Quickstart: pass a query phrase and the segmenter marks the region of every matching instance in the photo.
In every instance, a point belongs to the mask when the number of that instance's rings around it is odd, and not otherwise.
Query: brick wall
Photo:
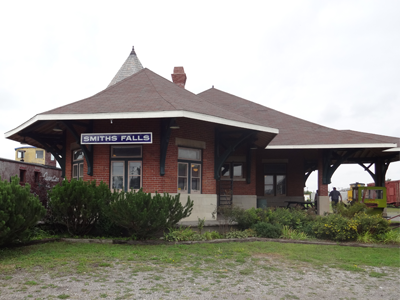
[[[304,187],[304,159],[302,150],[293,150],[289,151],[285,150],[270,150],[264,151],[259,149],[257,152],[257,188],[256,186],[258,196],[264,196],[264,164],[262,161],[263,159],[276,160],[278,162],[267,162],[270,163],[280,163],[279,160],[287,160],[287,187],[286,196],[296,196],[303,195]]]
[[[144,192],[160,192],[177,193],[177,170],[178,148],[175,144],[176,137],[206,142],[206,149],[202,149],[202,194],[215,194],[216,187],[216,183],[214,179],[214,125],[206,122],[181,118],[176,120],[181,129],[172,130],[167,151],[167,156],[164,176],[160,176],[160,119],[113,120],[113,124],[108,120],[94,121],[93,133],[145,132],[153,132],[153,143],[142,145],[143,155],[143,160],[142,165],[143,171],[142,184]],[[93,145],[93,151],[94,155],[93,160],[93,176],[87,175],[87,165],[84,160],[84,180],[91,180],[96,179],[99,183],[101,179],[108,184],[110,183],[110,145]],[[72,152],[71,145],[75,142],[71,134],[67,133],[66,170],[66,177],[70,180],[72,176]],[[76,129],[79,135],[82,133],[77,126]]]

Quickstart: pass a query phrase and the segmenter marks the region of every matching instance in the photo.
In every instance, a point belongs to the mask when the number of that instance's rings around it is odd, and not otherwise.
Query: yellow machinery
[[[355,183],[351,190],[351,200],[349,199],[352,203],[356,203],[352,201],[360,202],[366,204],[366,206],[374,209],[374,213],[381,214],[387,206],[387,202],[386,187],[365,186],[364,184]]]
[[[353,199],[353,189],[356,188],[360,187],[364,187],[365,185],[364,183],[360,183],[356,182],[357,183],[350,184],[350,190],[348,192],[348,202],[351,203],[352,203]]]

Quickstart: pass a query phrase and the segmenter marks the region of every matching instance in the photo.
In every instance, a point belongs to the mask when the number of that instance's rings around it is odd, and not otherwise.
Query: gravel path
[[[345,271],[327,267],[315,268],[306,263],[291,265],[271,255],[260,254],[253,256],[251,261],[240,264],[236,262],[228,263],[224,262],[224,267],[204,265],[192,266],[177,265],[163,266],[139,263],[134,261],[109,264],[94,267],[95,272],[88,274],[76,274],[72,271],[67,274],[60,274],[55,270],[45,274],[39,269],[33,270],[28,272],[18,271],[13,275],[7,276],[0,274],[0,299],[185,299],[393,299],[398,300],[400,292],[399,270],[392,268],[369,268],[365,269],[355,266],[353,271]]]

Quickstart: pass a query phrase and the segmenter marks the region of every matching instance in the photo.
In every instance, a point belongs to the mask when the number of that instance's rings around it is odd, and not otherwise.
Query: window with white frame
[[[17,152],[17,157],[23,159],[25,155],[25,151],[23,150]]]
[[[264,196],[286,196],[286,173],[287,168],[286,164],[264,164]]]
[[[72,178],[79,180],[79,179],[83,179],[84,173],[84,154],[82,150],[74,150],[72,153],[72,160],[73,158],[72,167]]]
[[[110,185],[111,189],[124,190],[124,191],[131,190],[139,190],[142,186],[142,145],[131,145],[129,146],[111,146],[111,168]]]
[[[201,158],[202,154],[200,149],[187,148],[180,147],[178,150],[178,192],[183,193],[200,194],[201,192],[202,162]]]

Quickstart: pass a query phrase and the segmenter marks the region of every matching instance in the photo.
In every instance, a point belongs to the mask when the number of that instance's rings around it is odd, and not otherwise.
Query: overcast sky
[[[298,1],[111,1],[37,1],[2,1],[0,15],[1,40],[0,55],[0,132],[4,133],[18,126],[36,114],[85,98],[105,89],[127,57],[133,44],[143,66],[170,80],[174,66],[183,66],[188,77],[186,88],[196,94],[214,86],[219,89],[297,117],[336,129],[349,129],[378,134],[400,137],[400,1]],[[333,176],[331,186],[346,187],[353,182],[372,182],[372,178],[359,166],[341,166]],[[22,145],[5,139],[3,133],[0,137],[0,157],[14,159],[14,148]],[[390,165],[386,178],[400,179],[400,161]],[[316,175],[310,177],[306,184],[309,190],[317,189]]]

